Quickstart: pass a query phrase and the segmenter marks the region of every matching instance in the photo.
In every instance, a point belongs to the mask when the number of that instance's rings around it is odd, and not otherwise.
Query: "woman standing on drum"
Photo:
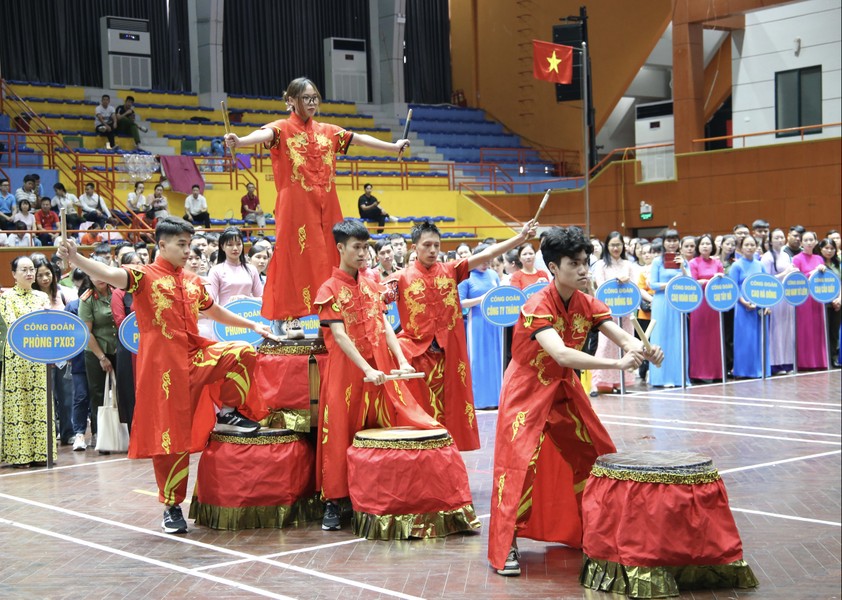
[[[733,374],[735,378],[760,378],[763,372],[762,368],[760,342],[761,338],[761,327],[760,311],[770,311],[758,307],[741,296],[735,309],[734,326],[734,359]],[[749,276],[764,272],[759,260],[755,260],[757,249],[757,241],[751,236],[745,236],[738,241],[738,250],[741,256],[734,264],[731,269],[729,275],[736,283],[740,291],[744,282]],[[767,360],[766,375],[771,375],[770,365]],[[767,330],[766,341],[768,357],[769,336]]]
[[[635,282],[636,268],[627,258],[622,235],[615,231],[608,235],[603,246],[602,257],[592,268],[594,283],[597,288],[609,280],[615,279],[620,283]],[[598,369],[592,371],[592,386],[598,393],[607,394],[620,389],[620,377],[622,372],[626,386],[634,385],[634,373],[627,371],[623,372],[615,369]],[[604,334],[599,334],[598,339],[598,344],[595,356],[600,358],[611,359],[620,357],[620,348]],[[631,318],[626,317],[620,320],[622,328],[633,337],[634,333]]]
[[[517,249],[518,257],[518,261],[520,264],[520,269],[511,276],[509,285],[516,287],[522,290],[535,283],[542,282],[550,282],[550,276],[546,271],[535,268],[535,251],[531,244],[527,243]]]
[[[770,323],[770,348],[769,359],[772,374],[785,374],[792,370],[794,365],[793,327],[795,307],[788,302],[783,301],[771,308]],[[799,270],[792,265],[791,257],[783,250],[786,243],[786,235],[781,228],[777,228],[772,231],[770,238],[771,246],[769,251],[763,254],[761,261],[764,271],[782,281],[790,274]]]
[[[721,342],[718,313],[704,301],[690,316],[690,338],[693,342],[689,346],[689,375],[692,380],[722,380]],[[715,256],[716,248],[710,234],[704,234],[698,239],[696,255],[689,263],[691,276],[698,281],[704,290],[713,278],[724,275],[723,266]]]
[[[651,342],[663,348],[665,357],[660,367],[649,370],[649,384],[658,387],[674,387],[682,384],[681,347],[681,320],[678,312],[667,304],[665,290],[668,283],[674,277],[682,274],[683,258],[677,254],[680,242],[678,231],[674,229],[668,229],[665,233],[663,241],[664,253],[653,260],[651,268],[649,284],[654,293],[652,304],[652,317],[657,323],[651,338]]]
[[[797,324],[797,361],[799,370],[818,370],[827,368],[827,349],[823,318],[824,307],[811,297],[802,304],[796,308]],[[822,272],[826,270],[824,258],[819,254],[814,253],[818,240],[815,232],[806,230],[802,236],[802,251],[793,258],[793,265],[809,278],[814,273],[818,271]]]
[[[284,100],[290,113],[289,118],[274,121],[242,138],[232,133],[225,134],[225,143],[231,148],[261,144],[270,151],[277,197],[275,210],[277,249],[269,265],[262,313],[265,318],[278,321],[290,321],[287,336],[294,338],[304,337],[298,319],[314,312],[313,299],[320,285],[330,277],[332,268],[340,262],[332,236],[332,228],[342,217],[335,185],[336,154],[345,154],[352,143],[400,154],[410,143],[404,138],[392,144],[364,134],[355,134],[337,126],[314,121],[322,98],[313,81],[302,77],[292,81],[284,93]]]

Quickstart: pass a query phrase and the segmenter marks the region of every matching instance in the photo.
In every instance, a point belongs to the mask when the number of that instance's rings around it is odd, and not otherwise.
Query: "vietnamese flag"
[[[570,84],[572,80],[572,61],[573,47],[565,46],[537,40],[533,40],[533,75],[536,79],[540,79],[560,84]]]

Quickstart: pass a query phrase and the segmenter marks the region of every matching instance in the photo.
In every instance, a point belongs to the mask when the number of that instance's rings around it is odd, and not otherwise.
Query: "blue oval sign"
[[[783,286],[774,276],[764,273],[756,273],[746,278],[742,285],[742,295],[745,300],[761,308],[770,308],[776,305],[783,300],[784,291]]]
[[[214,322],[213,329],[216,336],[220,341],[242,341],[256,346],[263,339],[260,334],[251,329],[235,327]],[[238,299],[225,306],[226,309],[248,320],[270,326],[270,322],[261,316],[261,303],[253,299]]]
[[[793,272],[785,277],[782,283],[783,287],[783,296],[785,301],[789,304],[794,306],[798,306],[806,302],[810,295],[810,291],[807,278],[802,272]]]
[[[523,291],[513,286],[500,286],[488,292],[483,299],[480,306],[482,315],[487,321],[494,325],[501,327],[505,327],[513,325],[517,322],[521,308],[526,301],[526,297]]]
[[[136,355],[139,350],[139,342],[140,334],[137,321],[136,313],[132,312],[122,322],[118,330],[118,336],[121,343],[124,347]]]
[[[596,291],[596,297],[608,306],[611,312],[611,317],[623,317],[633,313],[639,306],[641,299],[641,294],[639,288],[634,284],[629,282],[621,283],[616,279],[612,279],[602,284]]]
[[[709,306],[714,310],[718,312],[725,312],[732,309],[739,300],[739,290],[735,281],[725,276],[718,276],[710,279],[705,287],[704,295]]]
[[[538,282],[528,286],[522,290],[527,300],[535,293],[541,290],[549,284],[548,282]]]
[[[14,321],[8,329],[7,341],[12,350],[19,356],[32,362],[50,364],[69,360],[80,353],[87,347],[89,336],[89,329],[78,316],[66,311],[48,310],[39,310],[25,315]]]
[[[392,302],[386,306],[387,310],[386,314],[386,318],[389,324],[393,330],[397,330],[400,325],[400,320],[398,308],[396,302]]]
[[[818,302],[825,304],[831,302],[839,296],[840,292],[840,281],[836,274],[829,270],[826,270],[822,272],[816,271],[809,277],[809,283],[810,295]]]
[[[667,283],[665,291],[666,299],[669,306],[682,313],[689,313],[695,310],[701,305],[703,298],[703,294],[701,286],[698,281],[689,276],[679,275],[674,277]]]

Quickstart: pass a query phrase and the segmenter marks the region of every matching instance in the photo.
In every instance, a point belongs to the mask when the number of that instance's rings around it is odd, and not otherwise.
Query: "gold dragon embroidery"
[[[302,299],[307,308],[308,314],[311,310],[311,298],[310,287],[308,286],[302,290]]]
[[[466,403],[464,412],[467,417],[470,429],[471,427],[472,429],[475,416],[474,408],[470,403]]]
[[[169,400],[169,391],[171,383],[171,374],[170,376],[171,371],[167,370],[162,377],[162,388],[165,394],[166,399]]]
[[[167,293],[171,296],[175,288],[175,279],[171,276],[165,276],[154,282],[151,287],[151,298],[156,311],[153,320],[153,324],[160,326],[162,335],[168,339],[173,339],[173,335],[167,331],[166,323],[163,318],[163,312],[173,307],[173,300],[167,297]]]
[[[439,290],[443,297],[443,306],[451,308],[451,321],[448,326],[448,330],[452,330],[461,314],[461,308],[458,299],[458,293],[455,280],[450,277],[442,275],[435,278],[435,287]]]
[[[200,301],[204,290],[194,282],[186,279],[184,281],[184,285],[186,296],[191,300],[190,307],[194,317],[198,317]]]
[[[498,502],[497,506],[498,508],[501,506],[506,476],[506,473],[504,473],[498,478],[497,495]]]
[[[460,360],[457,369],[463,387],[467,387],[466,386],[467,366],[465,362]]]
[[[168,454],[170,453],[171,444],[171,440],[170,436],[169,429],[168,429],[162,433],[161,446],[165,453]]]
[[[304,190],[308,192],[313,190],[305,182],[304,176],[301,172],[301,168],[306,162],[305,156],[307,147],[309,142],[305,132],[299,132],[286,140],[287,152],[292,164],[291,182],[298,182]]]
[[[524,425],[526,420],[527,411],[518,412],[511,426],[513,433],[511,441],[514,441],[519,431],[520,426]]]
[[[537,377],[540,383],[546,386],[551,382],[544,377],[544,373],[546,366],[544,363],[544,359],[549,356],[547,352],[543,350],[540,350],[535,357],[529,364],[537,369]]]
[[[348,411],[350,411],[350,406],[352,390],[352,385],[349,385],[345,390],[344,396],[345,401]]]
[[[315,133],[314,137],[319,146],[324,150],[322,157],[323,164],[328,167],[327,172],[330,174],[325,185],[325,191],[328,192],[331,190],[333,180],[334,180],[333,167],[335,155],[332,142],[328,137],[321,133]]]
[[[306,225],[302,225],[298,230],[298,241],[300,248],[300,254],[303,254],[306,244],[307,236],[306,229]]]
[[[408,286],[404,292],[404,299],[409,311],[409,325],[408,329],[411,331],[417,330],[416,316],[424,312],[424,305],[415,298],[422,295],[426,289],[426,285],[422,279],[417,279]]]

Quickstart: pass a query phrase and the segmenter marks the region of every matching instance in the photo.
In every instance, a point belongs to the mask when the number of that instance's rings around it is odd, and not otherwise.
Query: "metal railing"
[[[799,127],[787,128],[766,131],[705,138],[693,139],[692,143],[705,143],[719,141],[731,141],[733,147],[733,141],[739,138],[742,142],[742,148],[745,148],[746,138],[773,135],[791,139],[799,136],[800,141],[805,141],[805,135],[810,135],[810,132],[819,133],[826,128],[837,128],[842,127],[842,122],[834,122],[829,123],[803,126]]]

